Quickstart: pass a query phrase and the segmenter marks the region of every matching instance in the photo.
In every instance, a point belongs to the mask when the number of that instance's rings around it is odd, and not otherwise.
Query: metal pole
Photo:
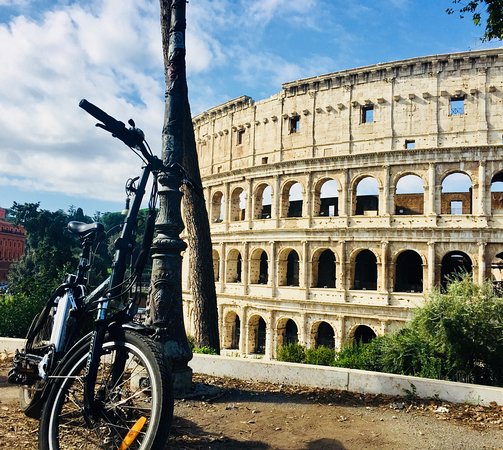
[[[149,322],[155,329],[165,355],[172,361],[174,387],[175,393],[190,390],[192,379],[192,371],[187,364],[193,356],[188,344],[183,321],[183,311],[181,285],[181,272],[182,260],[181,253],[187,246],[179,237],[184,227],[181,215],[181,190],[182,174],[175,169],[169,175],[163,174],[159,177],[159,200],[160,208],[155,227],[156,235],[152,247],[153,266],[149,296]],[[185,0],[161,1],[161,19],[164,34],[169,26],[168,49],[164,48],[166,71],[166,92],[164,124],[162,135],[162,159],[167,166],[181,165],[183,156],[183,129],[185,93],[187,89],[185,67]]]

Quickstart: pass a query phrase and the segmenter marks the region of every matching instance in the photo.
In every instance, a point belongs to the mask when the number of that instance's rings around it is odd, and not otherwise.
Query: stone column
[[[271,287],[271,298],[275,298],[276,291],[277,285],[277,276],[276,253],[276,245],[274,241],[270,241],[269,244],[270,251],[269,252],[269,266],[268,283]]]
[[[381,264],[379,277],[380,281],[378,289],[384,293],[382,294],[388,294],[388,281],[387,276],[388,270],[388,248],[389,244],[388,241],[381,241]]]
[[[229,228],[230,216],[231,205],[230,190],[230,184],[228,183],[224,183],[224,216],[223,221],[225,224],[225,229],[227,232]]]
[[[240,327],[239,350],[241,354],[247,354],[247,346],[246,344],[248,340],[247,331],[248,331],[247,320],[247,316],[248,308],[245,306],[241,308],[242,313],[241,316]]]
[[[302,282],[299,287],[304,287],[305,291],[306,300],[309,296],[309,278],[310,280],[309,273],[309,263],[308,259],[309,255],[309,243],[306,241],[302,241],[302,254],[303,252],[302,259]]]
[[[433,291],[435,287],[435,272],[436,268],[435,247],[435,241],[429,241],[428,244],[428,275],[427,286],[424,286],[425,290],[429,292]]]
[[[252,185],[252,179],[248,179],[250,180],[247,180],[247,194],[245,220],[249,221],[248,222],[248,228],[252,230],[252,224],[254,216],[252,208],[253,208],[253,204]]]
[[[425,205],[427,206],[426,210],[428,215],[434,216],[440,213],[440,211],[437,211],[436,204],[436,179],[435,168],[434,164],[429,164],[428,171],[428,198],[424,200],[428,203]]]
[[[274,186],[273,190],[274,190],[272,199],[271,210],[271,217],[275,220],[277,229],[279,227],[281,212],[280,210],[281,206],[281,180],[279,175],[276,175],[274,179]]]
[[[486,189],[486,182],[485,178],[486,174],[486,162],[482,160],[479,162],[478,173],[478,200],[477,215],[484,217],[487,215],[487,203],[486,198],[487,194]]]
[[[389,187],[390,169],[389,165],[385,165],[383,173],[383,186],[380,190],[379,209],[378,214],[381,216],[390,216],[390,210],[389,206],[391,195],[390,197]]]
[[[248,295],[249,285],[249,244],[248,242],[244,242],[243,254],[242,261],[242,276],[241,276],[243,287],[243,291],[244,295]]]
[[[220,293],[224,292],[225,288],[226,276],[226,271],[227,267],[226,260],[226,244],[221,242],[220,247],[221,255],[219,265],[219,274],[220,272],[219,281],[219,291]]]
[[[481,241],[479,242],[478,243],[478,283],[481,284],[485,281],[486,277],[486,267],[485,254],[485,250],[487,243],[482,241]]]

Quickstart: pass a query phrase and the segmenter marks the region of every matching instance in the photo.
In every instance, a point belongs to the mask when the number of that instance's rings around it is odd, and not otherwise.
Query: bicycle
[[[39,419],[39,450],[87,448],[124,449],[161,449],[167,440],[173,412],[173,396],[170,364],[163,357],[153,337],[155,330],[133,320],[138,311],[138,299],[128,296],[141,274],[148,258],[153,238],[156,213],[157,187],[157,174],[176,170],[183,171],[182,167],[164,165],[151,151],[142,131],[129,119],[129,128],[84,99],[78,105],[100,122],[95,125],[104,129],[123,142],[142,158],[144,165],[141,176],[128,181],[126,205],[127,212],[120,236],[115,243],[115,254],[110,276],[91,292],[87,294],[87,277],[91,266],[92,246],[104,237],[104,226],[99,223],[70,222],[67,229],[80,238],[82,250],[76,274],[67,275],[64,281],[55,291],[42,310],[35,318],[28,332],[24,349],[15,355],[13,366],[9,374],[9,382],[20,385],[20,404],[26,415]],[[127,263],[131,256],[135,240],[137,218],[150,174],[154,179],[141,251],[126,279]],[[92,331],[80,337],[80,325],[94,311],[96,315]]]

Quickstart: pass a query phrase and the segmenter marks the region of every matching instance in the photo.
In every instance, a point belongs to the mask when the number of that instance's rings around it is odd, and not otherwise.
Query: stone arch
[[[267,252],[261,248],[257,248],[251,253],[250,258],[250,284],[268,284],[269,276],[269,261]]]
[[[316,183],[314,191],[314,197],[313,214],[314,216],[329,217],[338,216],[338,196],[339,184],[334,178],[322,178]]]
[[[233,221],[244,221],[246,214],[246,193],[243,188],[237,186],[232,192],[231,197],[230,220]]]
[[[255,190],[254,199],[254,213],[253,217],[257,219],[267,219],[271,218],[272,210],[271,212],[272,204],[272,188],[269,184],[265,183],[261,183]]]
[[[313,287],[328,288],[336,288],[336,257],[334,252],[330,249],[319,249],[313,254],[312,267],[312,279]]]
[[[367,325],[360,324],[357,325],[351,330],[350,337],[351,340],[358,345],[359,344],[367,344],[377,336],[377,334],[373,328]]]
[[[464,214],[472,214],[472,181],[470,177],[467,173],[460,171],[452,171],[444,176],[441,185],[441,214],[453,215]]]
[[[266,348],[267,325],[265,320],[258,314],[254,314],[256,315],[251,316],[248,322],[248,352],[252,354],[265,354]]]
[[[446,253],[442,259],[441,266],[441,287],[445,289],[450,281],[461,276],[466,273],[471,274],[472,272],[472,259],[464,252],[455,250]]]
[[[214,280],[215,282],[219,281],[220,277],[220,257],[219,253],[216,249],[212,249],[212,256],[214,275]]]
[[[353,289],[358,290],[377,290],[377,257],[370,249],[362,249],[354,256],[353,265],[354,263]]]
[[[328,322],[324,321],[320,321],[313,324],[311,331],[311,341],[315,348],[322,346],[328,347],[334,349],[335,347],[335,332],[333,327]]]
[[[281,217],[302,217],[303,207],[303,201],[304,189],[301,183],[296,180],[288,180],[283,186],[281,192]]]
[[[379,182],[374,176],[361,176],[353,184],[352,194],[353,202],[353,215],[378,215],[379,209]]]
[[[226,268],[226,282],[231,283],[238,283],[242,281],[242,257],[240,252],[236,249],[230,249],[227,255]]]
[[[299,331],[298,327],[296,323],[293,319],[287,318],[281,318],[277,323],[277,348],[290,344],[297,344],[299,341]]]
[[[411,215],[424,214],[424,183],[421,177],[413,173],[408,173],[400,176],[396,181],[394,201],[395,210],[395,214],[400,215]]]
[[[239,350],[240,332],[241,323],[239,315],[234,311],[229,311],[225,316],[223,326],[224,324],[223,337],[223,348],[228,349],[234,349]]]
[[[397,256],[395,262],[395,268],[394,291],[397,292],[423,292],[423,260],[420,254],[414,250],[408,250],[401,251]]]
[[[214,223],[221,223],[224,219],[224,211],[225,207],[224,196],[221,191],[217,191],[212,195],[211,208],[211,221]]]
[[[491,192],[491,212],[498,214],[503,214],[503,171],[499,171],[492,177],[490,190]]]
[[[284,249],[280,254],[278,260],[278,285],[283,286],[299,286],[300,282],[300,260],[299,255],[296,250],[292,249]]]

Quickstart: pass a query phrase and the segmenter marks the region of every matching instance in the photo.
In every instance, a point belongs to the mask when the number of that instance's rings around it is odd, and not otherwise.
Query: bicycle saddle
[[[72,221],[68,223],[67,227],[70,232],[77,235],[82,238],[89,237],[93,234],[99,234],[104,232],[104,225],[98,222],[92,223],[89,224],[77,221]]]

